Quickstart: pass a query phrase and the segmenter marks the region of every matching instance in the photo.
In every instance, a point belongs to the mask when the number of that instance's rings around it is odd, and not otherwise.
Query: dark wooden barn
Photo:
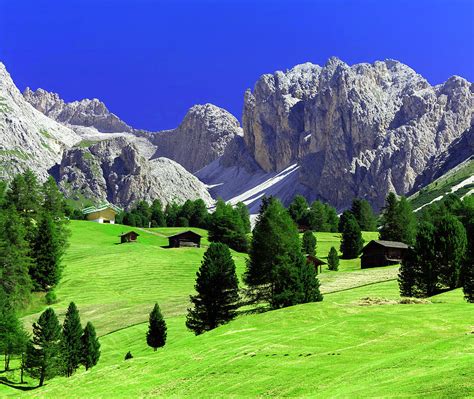
[[[190,230],[183,232],[168,237],[169,241],[169,247],[175,248],[180,247],[200,247],[201,236],[193,231]]]
[[[322,271],[322,265],[326,265],[326,262],[323,261],[315,256],[311,255],[306,255],[306,261],[307,263],[311,263],[314,266],[316,273],[321,273]],[[318,272],[318,268],[319,266],[319,270]]]
[[[409,246],[404,243],[394,241],[372,240],[362,249],[361,264],[361,268],[368,268],[373,267],[386,266],[400,263],[402,260]]]
[[[130,231],[126,233],[124,233],[119,236],[121,240],[121,243],[136,242],[139,235],[139,234],[134,231]]]

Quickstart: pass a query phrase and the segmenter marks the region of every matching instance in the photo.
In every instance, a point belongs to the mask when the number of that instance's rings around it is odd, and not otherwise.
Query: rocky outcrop
[[[153,144],[158,146],[154,157],[166,157],[174,160],[191,172],[195,172],[207,165],[223,154],[226,147],[233,139],[234,137],[242,135],[242,130],[237,119],[225,110],[211,104],[195,105],[189,110],[180,125],[175,129],[156,133],[152,139]]]
[[[300,165],[297,188],[303,186],[310,200],[320,198],[342,209],[350,205],[351,199],[357,196],[368,199],[377,208],[381,206],[388,191],[405,194],[414,186],[416,177],[422,173],[432,156],[443,151],[467,129],[471,128],[473,117],[473,85],[461,77],[453,76],[443,84],[434,87],[409,67],[394,60],[349,66],[336,58],[331,58],[324,67],[310,64],[299,65],[288,71],[262,76],[256,84],[253,92],[247,91],[244,101],[243,127],[246,149],[264,172],[279,173],[294,164]]]
[[[85,99],[68,103],[61,99],[58,94],[46,91],[40,88],[34,91],[27,87],[23,94],[24,98],[35,108],[47,116],[63,124],[74,126],[90,127],[94,127],[100,132],[106,133],[117,132],[131,132],[133,129],[108,110],[104,103],[96,99]]]
[[[65,152],[59,168],[55,173],[61,189],[68,197],[80,201],[85,198],[100,201],[107,201],[123,207],[128,208],[138,200],[145,200],[151,202],[155,199],[160,199],[164,205],[173,201],[181,203],[188,199],[202,198],[207,205],[211,205],[213,201],[203,183],[174,161],[164,158],[155,159],[150,161],[141,156],[135,144],[124,137],[119,137],[98,142],[88,147],[77,146]]]
[[[56,163],[60,162],[64,149],[71,146],[80,140],[79,136],[72,130],[50,119],[32,107],[24,98],[13,82],[4,65],[0,62],[0,179],[9,179],[14,175],[28,168],[32,169],[42,178],[47,177],[47,170]]]

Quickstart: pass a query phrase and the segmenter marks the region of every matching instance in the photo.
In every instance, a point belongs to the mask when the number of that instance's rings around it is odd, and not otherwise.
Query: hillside
[[[261,314],[243,315],[229,324],[197,337],[185,329],[184,318],[189,294],[193,293],[194,277],[208,241],[204,237],[203,248],[166,249],[167,236],[183,229],[161,228],[148,232],[140,230],[139,243],[118,245],[118,235],[129,228],[119,225],[101,225],[89,222],[71,221],[71,243],[64,261],[66,267],[63,279],[57,290],[59,302],[53,306],[63,316],[68,303],[73,300],[78,305],[83,323],[93,321],[101,338],[102,356],[98,366],[87,372],[82,369],[70,379],[55,378],[40,389],[31,390],[26,386],[0,384],[0,397],[136,397],[171,396],[206,397],[219,395],[234,396],[313,396],[326,397],[435,396],[468,397],[474,393],[474,385],[469,375],[474,345],[472,338],[474,319],[470,305],[462,301],[462,293],[457,290],[432,298],[432,304],[384,304],[368,306],[364,297],[398,299],[397,267],[360,270],[358,260],[342,261],[338,272],[324,271],[320,276],[324,302],[297,306]],[[156,352],[146,346],[145,337],[147,315],[155,301],[159,302],[168,324],[168,340],[166,347]],[[339,234],[317,232],[319,256],[324,257],[332,246],[338,247]],[[239,278],[244,270],[246,256],[233,252]],[[0,375],[1,382],[17,381],[16,371]],[[28,326],[40,313],[24,316]],[[130,350],[135,358],[125,362],[123,357]],[[376,233],[364,233],[365,239],[375,238]]]
[[[419,191],[408,198],[411,203],[414,210],[417,211],[432,203],[443,199],[447,194],[454,193],[461,198],[465,196],[474,194],[474,159],[468,159],[426,186]]]

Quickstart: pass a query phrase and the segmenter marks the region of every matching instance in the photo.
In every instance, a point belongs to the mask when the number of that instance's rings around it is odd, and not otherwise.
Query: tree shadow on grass
[[[36,389],[38,387],[26,386],[24,385],[27,383],[14,382],[5,377],[0,377],[0,384],[2,384],[12,388],[15,389],[23,391],[28,391]]]

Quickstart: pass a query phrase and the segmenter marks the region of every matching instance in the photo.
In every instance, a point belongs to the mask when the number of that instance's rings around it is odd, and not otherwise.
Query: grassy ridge
[[[297,396],[342,397],[395,396],[466,397],[474,395],[474,387],[469,374],[474,348],[474,313],[470,304],[464,303],[459,289],[432,299],[434,303],[425,305],[387,305],[361,306],[359,300],[364,297],[398,298],[395,267],[360,270],[359,260],[341,260],[340,272],[325,271],[319,276],[325,297],[322,303],[302,305],[273,312],[243,316],[229,324],[198,337],[185,330],[184,321],[189,296],[193,291],[195,274],[206,248],[167,249],[167,236],[184,229],[153,229],[150,233],[140,230],[139,243],[118,245],[118,235],[128,227],[72,221],[71,245],[65,258],[66,269],[57,293],[60,302],[53,306],[62,315],[71,299],[78,305],[83,323],[89,320],[95,324],[101,338],[102,356],[98,366],[87,372],[82,369],[72,378],[55,378],[42,389],[23,392],[23,396],[62,398],[184,396],[195,397],[224,396]],[[168,324],[168,340],[165,348],[154,353],[145,343],[146,320],[155,300],[160,303]],[[318,256],[325,258],[331,246],[339,247],[339,234],[318,232]],[[245,269],[245,255],[233,252],[239,278]],[[0,384],[0,396],[18,397],[21,391]],[[0,375],[10,381],[18,380],[17,371]],[[129,349],[135,358],[126,362],[123,358]],[[36,314],[25,317],[27,324],[37,318]],[[366,241],[376,237],[376,233],[365,233]]]

